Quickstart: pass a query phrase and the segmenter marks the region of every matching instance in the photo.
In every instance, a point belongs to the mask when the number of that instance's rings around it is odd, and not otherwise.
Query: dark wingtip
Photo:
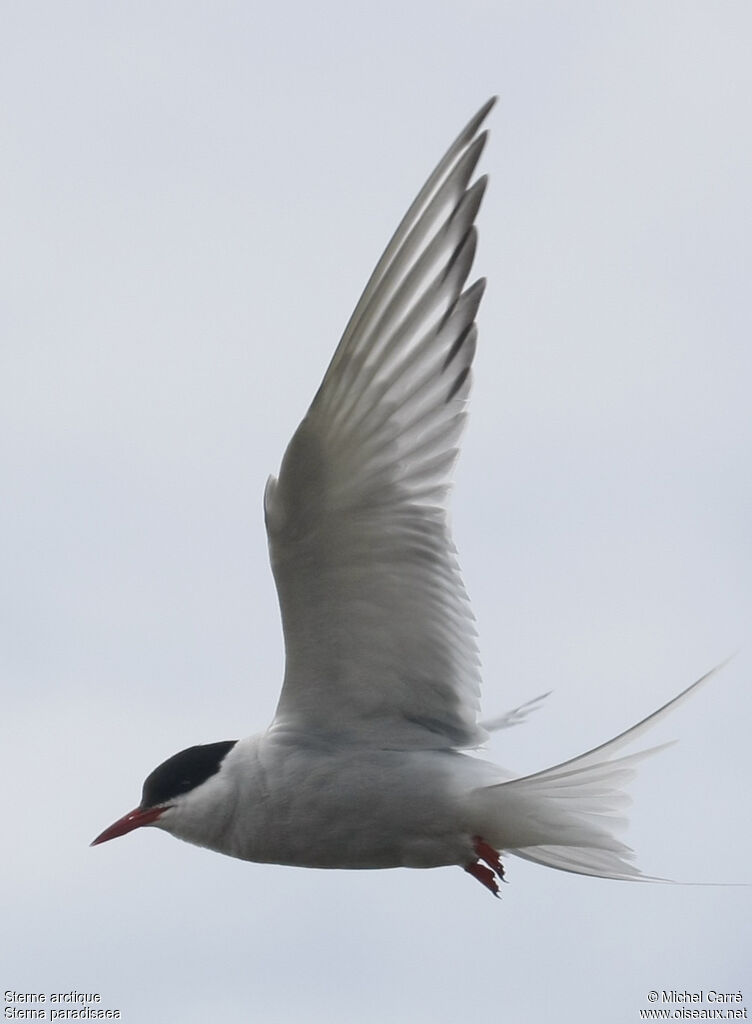
[[[493,108],[498,100],[498,95],[494,94],[485,102],[476,115],[478,125],[480,125]]]
[[[465,146],[475,135],[497,101],[497,96],[492,96],[477,112],[470,120],[460,134],[454,145]]]

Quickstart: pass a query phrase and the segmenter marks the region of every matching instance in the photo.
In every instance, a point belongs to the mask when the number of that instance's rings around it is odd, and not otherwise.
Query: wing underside
[[[486,138],[480,128],[493,100],[476,115],[443,158],[407,212],[367,284],[311,406],[286,450],[278,480],[271,478],[264,497],[270,552],[282,613],[286,653],[285,679],[273,728],[393,748],[466,747],[481,743],[485,735],[477,725],[480,679],[473,620],[447,524],[447,504],[451,474],[464,421],[476,340],[475,318],[483,291],[482,280],[466,288],[476,247],[475,219],[485,187],[485,178],[470,183]]]

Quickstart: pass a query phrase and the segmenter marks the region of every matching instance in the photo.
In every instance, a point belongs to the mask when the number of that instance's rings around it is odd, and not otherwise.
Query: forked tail
[[[605,743],[577,757],[537,773],[475,790],[473,810],[483,822],[483,837],[497,849],[559,870],[614,879],[659,880],[641,872],[633,862],[634,852],[615,835],[627,824],[623,809],[631,801],[624,789],[635,774],[637,763],[671,743],[616,758],[614,754],[636,739],[696,690],[723,666],[719,665],[639,723]]]

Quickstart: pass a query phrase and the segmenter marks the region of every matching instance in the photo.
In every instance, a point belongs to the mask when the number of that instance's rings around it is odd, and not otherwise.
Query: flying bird
[[[466,415],[477,336],[476,319],[486,282],[468,284],[476,247],[475,222],[488,179],[473,176],[487,138],[482,126],[495,100],[485,104],[451,145],[407,211],[366,285],[313,401],[285,451],[278,478],[270,477],[264,495],[265,522],[284,631],[286,662],[281,694],[272,724],[262,734],[187,748],[160,764],[145,780],[140,804],[94,839],[94,846],[146,825],[159,828],[183,840],[244,860],[307,867],[351,869],[460,867],[498,896],[503,854],[515,855],[556,869],[615,879],[647,879],[633,863],[633,851],[617,837],[628,782],[647,751],[617,756],[620,750],[709,676],[704,677],[636,726],[577,758],[520,778],[477,755],[490,729],[513,725],[536,705],[534,701],[485,726],[479,720],[480,672],[473,618],[447,522],[451,476]]]

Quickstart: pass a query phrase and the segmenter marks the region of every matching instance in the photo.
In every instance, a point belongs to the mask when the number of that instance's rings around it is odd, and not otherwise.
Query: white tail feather
[[[663,706],[629,729],[586,753],[540,772],[475,790],[473,811],[483,823],[483,837],[498,849],[559,870],[614,879],[653,881],[663,880],[644,875],[633,863],[634,852],[615,835],[627,824],[624,809],[631,801],[624,789],[634,776],[638,762],[669,745],[665,744],[615,759],[616,752],[635,740],[694,692],[724,665],[719,665]]]

